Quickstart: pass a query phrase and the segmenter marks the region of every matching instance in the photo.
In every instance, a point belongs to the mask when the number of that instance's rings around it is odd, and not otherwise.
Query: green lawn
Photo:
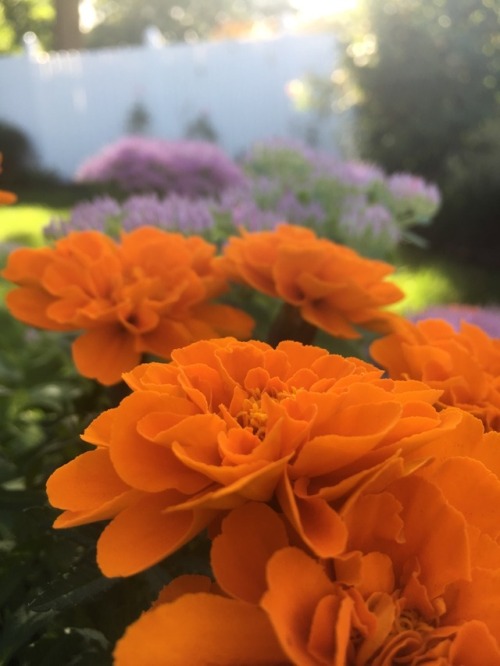
[[[43,237],[42,230],[49,222],[51,218],[67,214],[67,209],[53,208],[41,205],[31,205],[17,204],[13,206],[4,206],[0,207],[0,242],[19,242],[28,245],[39,245],[43,243]]]

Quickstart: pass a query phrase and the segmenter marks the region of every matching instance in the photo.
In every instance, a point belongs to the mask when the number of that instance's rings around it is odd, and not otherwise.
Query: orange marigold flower
[[[17,196],[9,191],[0,190],[0,205],[5,204],[11,204],[17,202]],[[3,157],[0,152],[0,174],[2,171],[2,161]]]
[[[55,521],[58,528],[112,518],[98,541],[98,563],[106,576],[129,575],[153,565],[179,548],[221,513],[250,501],[278,501],[298,538],[321,557],[333,557],[344,551],[349,533],[338,509],[362,490],[379,489],[421,464],[417,450],[443,438],[450,440],[466,436],[459,426],[467,415],[460,410],[437,411],[433,405],[440,394],[420,382],[383,379],[380,370],[360,360],[328,354],[325,350],[285,340],[275,348],[257,341],[241,342],[229,338],[197,342],[173,352],[171,364],[145,363],[123,376],[133,391],[119,406],[102,414],[87,429],[82,438],[97,447],[55,471],[46,485],[51,504],[66,511]]]
[[[352,666],[435,663],[494,666],[500,662],[500,628],[496,600],[500,591],[499,552],[489,568],[469,566],[476,559],[453,555],[454,546],[467,549],[463,517],[440,495],[439,486],[411,474],[390,485],[384,492],[366,495],[347,518],[354,531],[351,545],[356,549],[333,561],[317,559],[289,543],[286,521],[265,504],[251,502],[232,510],[222,522],[221,532],[212,543],[211,561],[216,583],[202,577],[184,576],[168,584],[153,609],[143,615],[127,631],[115,649],[116,666],[131,666],[139,654],[144,664],[222,664],[249,663]],[[428,609],[419,604],[424,587],[430,596],[440,591]],[[231,635],[227,640],[219,633],[231,613]],[[477,451],[493,445],[500,454],[498,438],[494,443],[483,440]],[[490,499],[480,488],[474,491],[486,502]],[[196,639],[203,625],[202,652]],[[471,498],[466,491],[463,506]],[[284,655],[280,655],[276,642],[280,645]],[[442,532],[435,529],[437,519]]]
[[[313,325],[335,336],[345,338],[360,337],[354,326],[360,325],[369,329],[386,331],[391,329],[390,323],[397,318],[395,314],[382,311],[381,307],[399,301],[404,295],[395,284],[384,281],[385,277],[393,272],[394,268],[385,262],[364,258],[351,249],[316,236],[312,230],[291,225],[281,224],[275,230],[253,233],[242,231],[242,236],[230,238],[219,261],[230,278],[245,283],[270,296],[277,297],[298,309],[303,319]]]
[[[3,276],[20,286],[7,294],[6,301],[11,313],[23,322],[46,329],[62,331],[85,330],[73,344],[73,357],[79,372],[104,384],[112,384],[120,381],[122,373],[131,369],[140,362],[142,354],[148,352],[167,359],[173,349],[199,339],[229,334],[241,337],[249,337],[253,321],[243,312],[222,304],[214,304],[209,301],[226,289],[225,280],[215,271],[215,247],[199,237],[187,237],[149,227],[144,227],[129,233],[123,233],[120,243],[96,231],[75,232],[60,240],[54,248],[20,249],[10,254]]]
[[[421,380],[442,392],[440,400],[443,405],[453,405],[470,412],[482,420],[487,429],[500,430],[500,338],[491,338],[479,327],[462,321],[460,332],[456,332],[448,322],[437,319],[427,319],[414,324],[404,320],[400,323],[396,332],[376,341],[371,345],[370,352],[375,361],[388,370],[391,377],[398,378],[408,377]]]

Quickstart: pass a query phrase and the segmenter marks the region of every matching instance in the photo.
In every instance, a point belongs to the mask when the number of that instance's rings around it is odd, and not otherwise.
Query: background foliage
[[[375,161],[390,171],[409,170],[437,182],[443,194],[444,205],[428,236],[434,244],[463,258],[494,262],[498,255],[490,250],[499,241],[498,220],[500,216],[500,172],[498,168],[500,157],[500,99],[498,91],[500,72],[500,2],[496,0],[364,0],[360,19],[352,25],[347,45],[347,66],[357,89],[357,141],[361,157]]]

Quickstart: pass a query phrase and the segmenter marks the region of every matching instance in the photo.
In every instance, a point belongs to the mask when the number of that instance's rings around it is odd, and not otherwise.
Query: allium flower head
[[[428,183],[421,178],[412,174],[402,173],[397,173],[388,177],[387,181],[390,192],[397,198],[409,198],[407,199],[418,198],[426,199],[435,207],[439,206],[441,198],[438,188],[434,184]]]
[[[394,269],[387,263],[363,258],[352,249],[317,237],[312,230],[283,224],[272,231],[249,233],[242,232],[242,236],[230,238],[220,263],[229,278],[243,282],[264,293],[279,298],[299,309],[303,320],[338,337],[353,338],[360,336],[354,327],[358,325],[377,330],[388,330],[394,316],[380,308],[402,298],[403,294],[395,284],[383,281]]]
[[[362,194],[346,196],[343,204],[339,223],[339,227],[342,233],[349,239],[367,235],[373,238],[385,238],[390,240],[392,244],[396,244],[400,241],[402,236],[401,231],[393,216],[387,208],[380,204],[369,204],[366,195]]]
[[[387,187],[390,193],[395,198],[395,206],[397,210],[403,211],[408,208],[413,209],[413,215],[417,221],[430,219],[437,211],[441,202],[441,198],[440,193],[436,185],[427,182],[421,178],[412,174],[402,173],[396,173],[387,178]]]
[[[134,367],[146,351],[168,359],[172,349],[198,339],[231,333],[247,338],[251,330],[251,320],[247,315],[231,307],[209,302],[226,289],[225,279],[216,273],[214,261],[215,247],[198,237],[186,237],[149,227],[144,227],[129,233],[123,233],[119,242],[95,231],[75,232],[57,242],[54,248],[20,249],[10,254],[3,276],[19,286],[7,295],[6,302],[13,315],[25,323],[50,330],[71,331],[84,331],[73,343],[73,355],[76,366],[82,375],[95,378],[103,384],[112,384],[120,381],[122,373]]]

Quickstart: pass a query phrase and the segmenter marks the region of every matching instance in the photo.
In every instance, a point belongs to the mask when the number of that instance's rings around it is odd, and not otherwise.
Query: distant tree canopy
[[[351,71],[362,93],[358,111],[360,126],[360,149],[365,156],[380,161],[385,167],[393,170],[406,168],[433,178],[439,177],[446,162],[462,139],[482,122],[498,115],[499,106],[500,52],[500,0],[364,0],[366,28],[371,40],[364,37],[365,43],[373,47],[363,50],[363,36],[348,49],[351,58]]]
[[[429,229],[429,236],[448,252],[453,250],[475,261],[498,263],[500,204],[500,140],[500,0],[363,0],[364,29],[353,35],[347,47],[348,68],[360,94],[356,112],[358,147],[361,157],[377,162],[389,171],[412,171],[437,182],[443,193],[443,205],[436,221]]]
[[[0,53],[14,52],[22,49],[23,42],[21,37],[28,32],[35,32],[42,46],[47,50],[54,48],[54,31],[56,14],[53,0],[0,0]]]
[[[88,48],[141,43],[147,27],[154,25],[167,41],[189,41],[206,38],[218,27],[229,21],[241,21],[279,14],[289,8],[287,0],[123,0],[119,2],[112,0],[95,0],[95,5],[100,21],[93,30],[87,34],[85,44]]]
[[[93,0],[98,19],[97,25],[86,35],[78,35],[78,0],[0,0],[0,53],[16,52],[23,48],[23,35],[27,32],[34,32],[44,50],[85,47],[92,48],[138,44],[142,42],[146,28],[154,25],[167,41],[192,41],[206,38],[228,22],[241,22],[278,15],[290,9],[288,0]]]

